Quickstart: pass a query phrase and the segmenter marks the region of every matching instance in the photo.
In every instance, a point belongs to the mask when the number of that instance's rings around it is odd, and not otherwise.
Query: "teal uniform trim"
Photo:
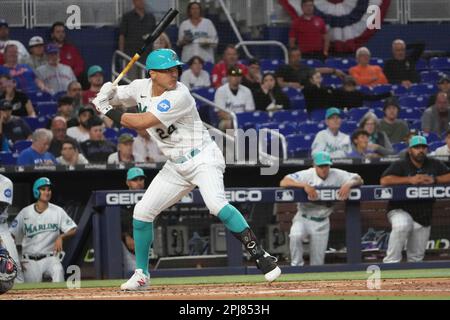
[[[218,215],[218,217],[225,225],[229,230],[235,233],[240,233],[246,229],[247,228],[249,228],[249,226],[245,219],[242,215],[239,210],[238,210],[233,206],[229,204],[225,205],[220,211]]]
[[[135,243],[136,267],[138,269],[142,269],[147,276],[149,273],[148,269],[149,261],[149,254],[152,243],[154,238],[153,233],[153,223],[133,219],[133,235]]]

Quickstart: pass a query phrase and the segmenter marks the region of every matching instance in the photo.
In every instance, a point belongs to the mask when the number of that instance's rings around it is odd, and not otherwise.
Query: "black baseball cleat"
[[[276,257],[270,255],[269,253],[265,252],[264,256],[256,260],[256,264],[257,266],[261,271],[264,275],[266,280],[270,282],[272,282],[278,278],[281,274],[281,270],[277,265],[277,261],[278,261]]]

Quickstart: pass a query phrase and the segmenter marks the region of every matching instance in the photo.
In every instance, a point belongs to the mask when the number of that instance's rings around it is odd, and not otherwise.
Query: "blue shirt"
[[[35,82],[36,76],[34,72],[31,67],[26,64],[17,64],[15,68],[9,68],[4,66],[0,66],[0,75],[6,74],[10,76],[16,81],[17,85],[17,89],[21,90],[25,92],[38,91],[39,89]]]
[[[47,152],[40,154],[30,147],[21,152],[19,156],[17,161],[17,165],[35,165],[44,164],[46,160],[51,160],[55,165],[57,162],[55,158],[51,153]]]

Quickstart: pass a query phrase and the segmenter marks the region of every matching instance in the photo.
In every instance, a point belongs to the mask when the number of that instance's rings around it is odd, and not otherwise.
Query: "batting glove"
[[[117,86],[113,85],[111,82],[107,82],[105,83],[104,83],[99,92],[99,94],[106,96],[109,99],[113,99],[117,92]]]
[[[92,102],[95,106],[98,112],[102,113],[102,114],[106,115],[107,112],[113,109],[113,108],[109,103],[109,98],[105,94],[101,94],[101,92],[99,92],[96,97]]]

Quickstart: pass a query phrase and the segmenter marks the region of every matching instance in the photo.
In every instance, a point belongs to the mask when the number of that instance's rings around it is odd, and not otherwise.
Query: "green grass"
[[[152,285],[177,285],[208,284],[245,283],[254,283],[265,282],[264,278],[260,275],[233,275],[231,276],[188,277],[170,278],[155,278],[151,280]],[[343,280],[366,280],[369,275],[364,271],[359,271],[355,272],[343,272],[292,274],[283,274],[278,281],[320,281]],[[381,275],[382,279],[400,279],[423,278],[446,278],[450,277],[450,269],[419,269],[415,270],[401,270],[381,271]],[[81,282],[81,288],[87,288],[110,287],[119,287],[125,280],[87,280]],[[33,289],[51,289],[66,288],[66,283],[40,283],[36,284],[30,283],[25,284],[16,284],[13,288],[18,290]],[[369,297],[372,299],[375,297]]]

